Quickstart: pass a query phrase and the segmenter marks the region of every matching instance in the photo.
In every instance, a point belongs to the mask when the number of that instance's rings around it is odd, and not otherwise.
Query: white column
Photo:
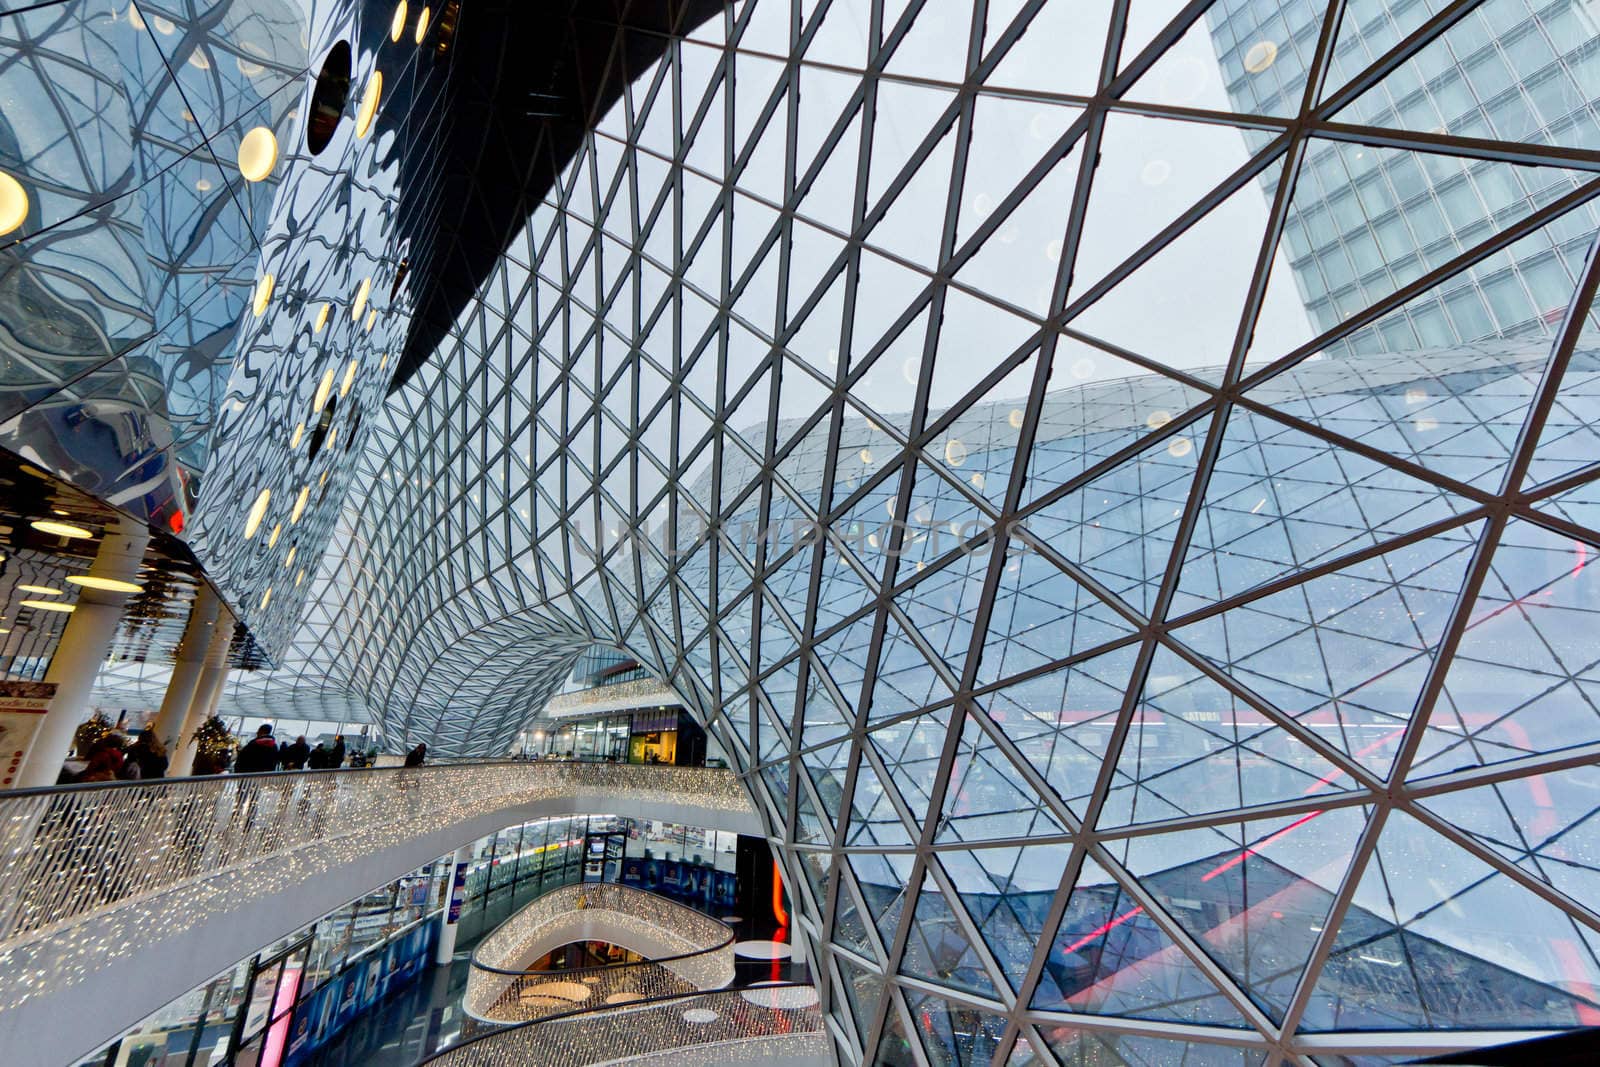
[[[191,774],[197,747],[193,742],[194,734],[214,712],[219,702],[229,669],[227,660],[235,627],[235,617],[226,605],[219,605],[217,618],[206,649],[205,660],[180,730],[177,745],[170,752],[169,778]]]
[[[185,630],[176,654],[174,666],[162,704],[153,725],[155,733],[170,755],[178,748],[183,726],[198,686],[219,613],[220,601],[209,584],[203,584],[193,604]]]
[[[123,614],[128,593],[82,588],[43,680],[57,685],[55,696],[30,745],[16,782],[17,789],[56,784],[77,727],[84,719],[96,677],[105,662]],[[151,535],[146,525],[124,517],[106,529],[89,576],[135,583]]]
[[[458,849],[455,854],[448,884],[449,888],[445,908],[440,917],[440,931],[437,946],[436,963],[448,966],[454,958],[460,913],[464,902],[466,872],[472,856],[472,846],[469,844]]]

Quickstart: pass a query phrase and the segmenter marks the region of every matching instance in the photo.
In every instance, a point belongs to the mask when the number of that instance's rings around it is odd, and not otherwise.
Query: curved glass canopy
[[[1600,335],[1594,315],[1600,29],[1583,4],[1088,0],[745,0],[629,65],[640,30],[579,13],[630,79],[429,363],[365,419],[345,503],[284,667],[236,683],[268,700],[364,704],[393,743],[458,754],[501,752],[590,644],[617,645],[671,683],[727,750],[767,816],[843,1059],[896,1063],[1377,1063],[1600,1021],[1596,644]]]

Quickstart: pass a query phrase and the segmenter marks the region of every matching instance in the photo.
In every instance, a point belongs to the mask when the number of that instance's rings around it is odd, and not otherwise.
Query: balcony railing
[[[610,883],[568,886],[543,895],[516,913],[480,944],[472,957],[463,1009],[475,1019],[499,1023],[531,1022],[581,1008],[598,1008],[722,988],[734,979],[733,931],[721,922],[652,893]],[[650,957],[639,962],[575,969],[529,971],[527,964],[559,946],[581,940],[602,940]]]
[[[299,772],[112,783],[0,793],[0,1014],[44,992],[57,991],[150,944],[269,897],[280,897],[318,876],[418,841],[427,834],[470,833],[448,847],[521,818],[560,813],[678,809],[680,817],[727,829],[753,820],[744,789],[730,772],[718,769],[566,763],[496,762],[425,767]]]
[[[626,1061],[661,1065],[747,1062],[770,1058],[788,1063],[829,1061],[829,1043],[812,986],[776,984],[743,989],[685,995],[597,1010],[581,1011],[493,1031],[444,1051],[423,1062],[428,1067],[582,1067]]]

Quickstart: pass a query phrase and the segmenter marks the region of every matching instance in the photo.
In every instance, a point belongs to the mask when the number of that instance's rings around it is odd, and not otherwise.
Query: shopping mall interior
[[[1600,577],[1600,210],[1600,9],[1585,0],[0,0],[0,1065],[15,1067],[585,1067],[604,1065],[1305,1067],[1600,1063]]]

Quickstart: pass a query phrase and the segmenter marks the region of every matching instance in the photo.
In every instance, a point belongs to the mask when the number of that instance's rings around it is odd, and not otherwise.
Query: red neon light
[[[780,868],[774,858],[773,862],[772,893],[771,901],[774,918],[780,928],[787,928],[789,924],[789,915],[783,904],[783,885]]]
[[[299,989],[302,972],[298,969],[284,969],[276,990],[272,1011],[275,1016],[281,1016],[270,1028],[264,1039],[259,1067],[279,1067],[287,1044],[292,1017],[290,1010],[294,1005]]]

